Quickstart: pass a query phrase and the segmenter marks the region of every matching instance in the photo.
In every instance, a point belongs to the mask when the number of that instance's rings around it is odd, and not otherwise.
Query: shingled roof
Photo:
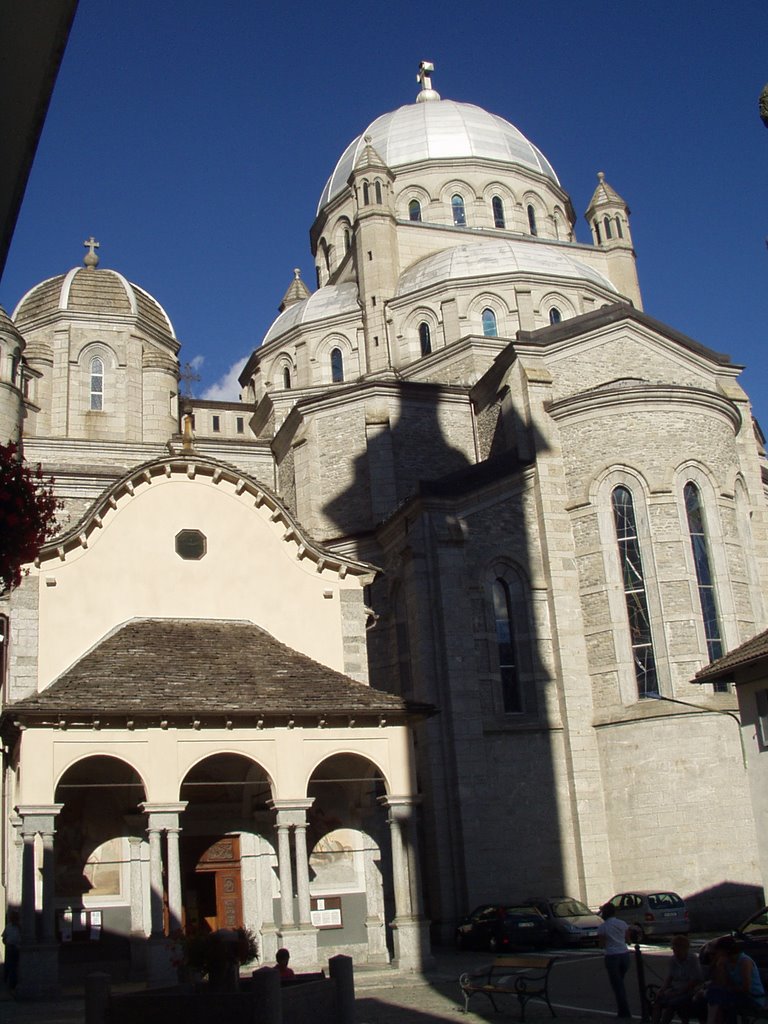
[[[735,670],[746,667],[760,660],[766,660],[766,668],[768,672],[768,629],[750,639],[699,671],[694,678],[694,682],[714,682],[725,677],[732,679]]]
[[[267,632],[250,622],[166,619],[135,619],[115,630],[40,693],[8,705],[3,716],[24,722],[51,718],[114,717],[170,719],[224,717],[287,719],[373,718],[390,720],[433,713],[435,709],[373,688],[321,664],[279,642]]]

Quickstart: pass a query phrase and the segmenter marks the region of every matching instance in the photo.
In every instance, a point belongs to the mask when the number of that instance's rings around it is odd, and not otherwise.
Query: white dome
[[[271,325],[262,342],[262,347],[277,338],[283,335],[296,325],[312,323],[351,313],[360,314],[357,286],[351,282],[339,285],[327,285],[314,292],[306,299],[294,303],[281,313]]]
[[[427,257],[414,264],[399,277],[396,296],[404,296],[436,283],[496,275],[506,275],[515,273],[540,274],[552,279],[563,278],[585,280],[617,295],[617,289],[603,274],[570,255],[562,246],[548,245],[538,240],[500,240],[490,242],[458,246]]]
[[[319,198],[318,211],[343,190],[368,135],[375,150],[389,167],[394,168],[420,160],[470,157],[497,160],[519,165],[545,175],[559,186],[559,181],[552,167],[540,151],[511,123],[474,105],[446,100],[410,104],[379,117],[345,149]]]

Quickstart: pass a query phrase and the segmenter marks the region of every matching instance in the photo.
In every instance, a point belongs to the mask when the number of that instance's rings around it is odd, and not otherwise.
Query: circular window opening
[[[199,560],[207,553],[207,540],[205,535],[199,530],[182,530],[175,536],[175,548],[176,552],[182,559],[189,560]]]

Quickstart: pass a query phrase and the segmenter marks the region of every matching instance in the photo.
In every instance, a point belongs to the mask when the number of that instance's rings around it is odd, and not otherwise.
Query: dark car
[[[586,944],[595,944],[597,940],[597,930],[602,921],[593,911],[580,901],[570,897],[534,897],[523,900],[524,904],[533,906],[540,912],[547,922],[551,942],[563,943],[567,945]]]
[[[683,900],[677,893],[665,890],[635,890],[617,894],[608,902],[615,907],[616,916],[639,930],[641,940],[646,937],[665,936],[688,933],[690,928],[687,909]]]
[[[546,921],[534,907],[509,904],[486,904],[478,907],[459,922],[456,933],[456,944],[459,949],[467,948],[488,949],[493,952],[500,953],[508,950],[527,949],[546,945],[549,931]]]
[[[768,986],[768,905],[744,922],[730,934],[739,942],[742,949],[757,965],[764,983]],[[700,959],[703,966],[709,966],[712,948],[718,940],[714,939],[707,943],[700,952]]]

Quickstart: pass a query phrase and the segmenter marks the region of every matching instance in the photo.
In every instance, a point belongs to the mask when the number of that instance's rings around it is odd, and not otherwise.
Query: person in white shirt
[[[598,943],[604,950],[604,960],[610,983],[617,1001],[617,1019],[630,1019],[631,1015],[625,990],[624,979],[630,967],[630,954],[628,943],[635,935],[635,928],[615,916],[615,907],[608,902],[599,911],[604,920],[598,929]]]

